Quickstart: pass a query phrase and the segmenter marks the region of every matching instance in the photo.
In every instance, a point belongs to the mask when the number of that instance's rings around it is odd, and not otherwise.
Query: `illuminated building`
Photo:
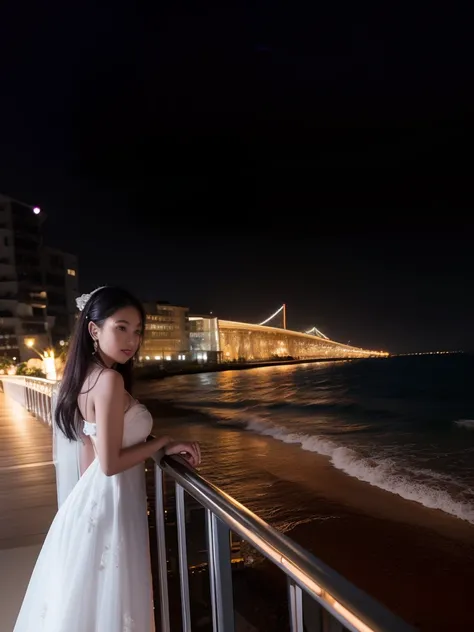
[[[219,326],[218,319],[214,317],[204,316],[189,316],[190,332],[190,341],[191,359],[200,362],[220,362],[222,359],[222,352],[220,351],[219,330]]]
[[[43,225],[47,215],[38,207],[34,207],[0,194],[0,354],[19,361],[25,361],[36,356],[33,349],[25,343],[34,336],[36,346],[43,350],[60,341],[68,338],[73,328],[77,312],[75,302],[78,292],[77,257],[43,245]]]
[[[309,358],[317,359],[330,358],[353,358],[387,356],[387,352],[367,350],[337,342],[321,336],[264,325],[258,325],[218,319],[220,349],[224,361],[253,360],[264,360],[290,358],[300,359]]]
[[[315,327],[306,332],[293,331],[283,328],[224,320],[212,316],[202,315],[188,316],[187,308],[173,306],[166,304],[156,304],[154,313],[148,305],[145,338],[139,358],[144,362],[171,360],[189,360],[201,363],[262,361],[292,359],[345,359],[389,356],[386,352],[363,349],[331,340]]]
[[[140,352],[140,361],[188,360],[190,347],[189,334],[188,307],[176,306],[163,302],[145,304],[146,318],[144,340]]]
[[[43,247],[41,255],[44,287],[47,295],[47,308],[48,316],[54,317],[54,324],[51,331],[53,345],[68,339],[73,329],[77,316],[76,298],[79,294],[78,289],[78,261],[76,256],[50,247]]]
[[[42,272],[41,260],[42,246],[42,224],[46,216],[37,209],[0,194],[0,355],[9,357],[15,361],[25,361],[36,356],[34,352],[25,342],[33,335],[40,348],[50,347],[51,343],[51,329],[55,320],[47,313],[47,295]]]
[[[190,342],[192,359],[202,362],[227,361],[249,361],[289,359],[304,359],[385,357],[388,353],[381,351],[368,350],[330,340],[315,328],[306,333],[275,327],[224,320],[208,316],[190,316]]]

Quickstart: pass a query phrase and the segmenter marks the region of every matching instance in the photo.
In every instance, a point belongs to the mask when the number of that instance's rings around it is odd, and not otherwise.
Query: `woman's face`
[[[133,357],[138,349],[141,339],[143,327],[141,320],[140,314],[135,307],[129,306],[117,310],[113,315],[106,319],[100,328],[91,322],[90,330],[91,334],[98,342],[99,350],[102,358],[106,364],[110,366],[115,363],[124,364]]]

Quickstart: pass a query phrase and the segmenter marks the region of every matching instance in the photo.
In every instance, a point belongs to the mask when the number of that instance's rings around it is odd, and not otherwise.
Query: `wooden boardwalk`
[[[42,543],[57,509],[55,470],[52,461],[52,437],[51,428],[31,415],[20,405],[4,394],[0,392],[0,550]]]

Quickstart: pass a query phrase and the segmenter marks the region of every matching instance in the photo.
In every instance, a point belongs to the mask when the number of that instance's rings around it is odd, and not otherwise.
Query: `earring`
[[[93,354],[94,356],[97,353],[98,349],[98,342],[95,338],[93,344],[94,349]]]

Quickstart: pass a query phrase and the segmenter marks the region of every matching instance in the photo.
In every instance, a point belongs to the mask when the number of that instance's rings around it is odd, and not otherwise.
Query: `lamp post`
[[[56,373],[55,358],[54,349],[46,350],[42,353],[35,348],[35,338],[29,338],[25,340],[25,345],[37,354],[41,359],[43,363],[44,370],[47,379],[56,381],[57,377]]]

